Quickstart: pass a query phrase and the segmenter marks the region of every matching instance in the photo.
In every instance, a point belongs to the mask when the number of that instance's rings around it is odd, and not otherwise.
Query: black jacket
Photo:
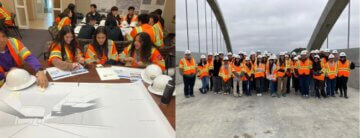
[[[114,16],[110,13],[111,14],[108,14],[105,24],[106,27],[112,28],[117,27],[118,22],[120,25],[120,17],[118,16]]]
[[[90,12],[86,14],[86,23],[89,23],[90,19],[89,21],[90,17],[94,19],[96,19],[97,23],[98,24],[99,24],[101,19],[101,15],[97,12],[94,13]]]
[[[79,32],[78,37],[78,38],[85,39],[92,39],[93,34],[95,31],[95,27],[91,25],[87,24],[83,26],[82,27]]]
[[[214,69],[213,76],[218,76],[220,68],[222,65],[222,61],[220,60],[218,61],[214,60],[214,65],[213,63]]]

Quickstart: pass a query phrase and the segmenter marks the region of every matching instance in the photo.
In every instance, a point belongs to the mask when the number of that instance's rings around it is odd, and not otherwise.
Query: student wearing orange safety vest
[[[252,65],[253,68],[257,62],[256,53],[257,52],[251,51],[250,56],[250,61]],[[251,78],[252,78],[250,82],[250,93],[252,90],[256,90],[257,86],[256,88],[256,83],[254,78],[254,74],[252,74]]]
[[[64,26],[60,31],[58,34],[60,36],[51,44],[50,49],[50,53],[48,61],[48,65],[57,67],[58,68],[62,70],[70,71],[78,69],[82,66],[80,65],[85,63],[82,52],[81,53],[79,42],[75,39],[75,35],[72,28],[69,26]]]
[[[326,79],[326,92],[327,96],[330,96],[335,97],[336,80],[337,72],[338,74],[337,64],[334,60],[334,55],[332,54],[330,54],[328,59],[330,60],[325,64],[326,69],[325,74],[327,78]]]
[[[224,60],[223,58],[224,63],[221,67],[219,71],[219,75],[222,79],[223,88],[224,92],[224,95],[230,94],[231,88],[232,69],[232,66],[231,65],[228,57],[224,57]]]
[[[148,24],[149,22],[149,15],[147,14],[141,14],[138,16],[139,22],[139,26],[133,28],[131,32],[129,33],[131,34],[127,34],[127,40],[131,41],[134,40],[135,37],[138,33],[143,32],[147,33],[150,36],[151,40],[152,43],[156,44],[156,39],[155,34],[156,36],[155,32],[156,33],[153,27],[154,26],[152,26]]]
[[[268,81],[269,79],[270,95],[273,97],[280,97],[280,95],[277,95],[276,88],[277,85],[276,82],[277,69],[275,61],[276,59],[276,55],[271,55],[269,58],[269,59],[266,65],[266,77]]]
[[[121,24],[124,25],[136,26],[138,23],[138,18],[136,14],[135,13],[135,7],[131,6],[128,8],[128,14],[121,19]]]
[[[165,62],[162,56],[159,51],[153,44],[150,39],[150,37],[147,33],[143,32],[141,33],[140,33],[135,36],[135,40],[129,46],[125,48],[124,49],[120,55],[120,61],[126,64],[125,65],[125,66],[136,67],[146,67],[147,65],[154,64],[158,65],[164,72],[165,68]]]
[[[104,26],[100,26],[95,31],[92,43],[88,44],[85,49],[86,49],[85,56],[85,62],[88,63],[103,64],[101,65],[107,64],[114,65],[119,61],[118,52],[117,53],[115,42],[109,39],[108,39],[105,27]]]
[[[0,28],[0,82],[0,87],[5,83],[7,74],[11,69],[16,68],[23,68],[25,63],[31,67],[36,73],[36,75],[35,73],[37,85],[43,88],[47,88],[48,84],[48,81],[46,76],[43,70],[42,66],[36,57],[24,46],[22,42],[14,38],[9,37],[8,34],[7,30],[4,28]]]
[[[158,46],[160,48],[165,46],[164,43],[163,36],[164,38],[163,34],[164,36],[163,31],[163,29],[159,21],[159,20],[158,16],[154,13],[152,13],[148,16],[150,17],[149,20],[149,25],[153,26],[153,27],[155,34],[155,40],[156,38],[155,45]]]
[[[269,55],[267,51],[264,51],[263,55],[262,56],[262,61],[265,66],[265,76],[263,88],[263,92],[268,92],[269,90],[269,81],[270,80],[266,79],[266,65],[267,67],[269,57],[267,56]]]
[[[208,53],[207,59],[207,63],[209,68],[209,76],[210,84],[208,88],[207,87],[207,91],[212,91],[213,87],[213,76],[214,68],[213,64],[214,66],[213,59],[213,53],[209,52],[211,53]]]
[[[281,95],[285,97],[286,96],[286,92],[287,78],[286,73],[288,65],[286,65],[285,54],[284,52],[280,52],[279,61],[278,59],[277,66],[277,70],[276,68],[277,72],[276,76],[277,78],[277,89],[278,95]]]
[[[251,82],[253,79],[253,65],[252,65],[249,57],[246,57],[245,60],[245,64],[243,66],[243,70],[244,74],[242,78],[243,82],[244,92],[246,96],[251,96]]]
[[[14,24],[12,20],[11,14],[8,10],[4,8],[1,2],[0,3],[0,19],[4,19],[4,24],[7,26],[13,26]]]
[[[235,55],[235,58],[232,64],[233,74],[233,79],[235,83],[232,84],[237,86],[232,86],[234,87],[234,90],[233,95],[236,97],[240,96],[241,97],[243,93],[243,90],[240,90],[240,85],[243,85],[241,84],[242,68],[243,66],[239,55]],[[235,92],[235,87],[236,87],[236,91]]]
[[[291,86],[290,88],[290,84],[292,73],[292,69],[293,71],[292,66],[292,62],[290,58],[290,54],[288,53],[286,53],[285,56],[285,61],[286,65],[285,63],[287,69],[285,74],[286,74],[287,79],[286,88],[286,93],[289,94],[290,92]]]
[[[315,82],[315,96],[320,99],[321,94],[324,98],[326,98],[325,89],[324,91],[325,84],[324,80],[325,76],[325,69],[323,64],[321,64],[320,57],[319,55],[314,55],[313,60],[312,71],[313,76],[312,76]]]
[[[206,56],[205,55],[201,55],[200,62],[198,63],[197,70],[197,75],[201,81],[202,82],[202,86],[203,87],[199,88],[199,91],[203,94],[207,93],[208,90],[207,90],[209,83],[209,65],[206,60]]]
[[[338,68],[338,72],[337,76],[339,81],[340,97],[344,96],[344,98],[348,98],[347,91],[347,86],[348,78],[350,75],[350,69],[354,69],[356,65],[347,59],[346,58],[346,54],[343,52],[340,53],[340,58],[338,62],[337,63]]]
[[[194,97],[193,88],[195,83],[196,77],[196,66],[195,59],[191,56],[191,52],[190,50],[186,50],[185,53],[185,57],[180,60],[179,67],[179,71],[182,76],[183,76],[184,88],[184,94],[186,98],[193,97]]]
[[[221,94],[222,82],[221,76],[220,78],[219,75],[219,71],[222,65],[223,64],[221,59],[219,55],[216,52],[214,56],[213,67],[213,71],[212,75],[213,79],[213,90],[214,94]]]
[[[233,54],[230,52],[227,54],[227,56],[229,60],[229,65],[232,65],[234,60]],[[231,77],[230,79],[231,83],[230,81],[231,85],[231,86],[232,91],[234,87],[233,86],[233,77]]]
[[[262,96],[264,86],[265,74],[265,63],[262,59],[262,55],[258,55],[257,57],[257,61],[255,65],[254,66],[254,77],[256,85],[257,95],[258,96]]]
[[[312,67],[312,63],[308,57],[307,56],[307,51],[305,50],[304,49],[301,53],[301,57],[297,63],[297,66],[295,70],[298,76],[300,84],[300,91],[303,97],[308,98],[309,96],[309,90],[310,76],[310,72]]]
[[[71,10],[69,9],[65,9],[63,13],[64,16],[57,25],[57,29],[60,31],[64,26],[71,26],[72,23],[71,18],[73,16]]]
[[[297,94],[300,89],[299,78],[298,80],[298,75],[295,71],[297,67],[297,63],[300,56],[301,55],[298,55],[294,54],[296,55],[292,58],[293,60],[291,61],[292,73],[292,79],[293,83],[292,84],[295,91],[295,94]]]

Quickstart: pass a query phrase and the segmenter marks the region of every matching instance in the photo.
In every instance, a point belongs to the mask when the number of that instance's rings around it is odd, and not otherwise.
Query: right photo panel
[[[303,0],[299,1],[267,0],[176,0],[176,57],[175,61],[176,71],[176,137],[183,138],[264,138],[270,137],[279,138],[356,138],[360,137],[359,128],[359,61],[360,46],[359,39],[359,10],[360,2],[356,0]]]

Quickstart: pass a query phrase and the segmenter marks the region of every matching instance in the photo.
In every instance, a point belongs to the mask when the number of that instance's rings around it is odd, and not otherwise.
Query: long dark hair
[[[286,66],[285,63],[285,57],[281,58],[281,55],[279,58],[279,66],[283,66],[282,65]]]
[[[76,39],[75,34],[73,30],[70,26],[64,26],[59,32],[57,35],[56,40],[55,38],[55,43],[60,44],[61,48],[61,53],[62,59],[64,62],[65,50],[65,43],[66,43],[64,39],[64,36],[69,33],[71,33],[73,35],[73,39],[70,43],[69,45],[70,47],[70,51],[74,58],[76,55],[75,56],[76,51],[77,47],[78,49],[78,44],[79,44],[77,40]],[[51,49],[53,48],[52,46]]]
[[[207,62],[207,60],[205,59],[201,59],[200,57],[200,63],[199,61],[198,66],[202,66],[206,64]]]
[[[97,54],[98,56],[99,54],[99,58],[103,56],[103,54],[104,52],[106,57],[107,56],[108,50],[108,37],[106,32],[106,28],[103,26],[99,26],[95,31],[93,37],[92,45],[93,45],[95,50]],[[96,38],[97,34],[101,34],[100,33],[104,34],[106,38],[104,44],[102,45],[99,44]]]
[[[275,63],[273,59],[269,59],[269,65],[268,63],[269,67],[269,72],[271,75],[273,68],[272,68],[274,64]],[[270,62],[271,61],[273,62]]]
[[[150,61],[151,53],[152,48],[156,48],[152,42],[150,37],[147,33],[143,32],[136,34],[134,41],[131,43],[131,47],[128,54],[133,55],[135,51],[135,42],[137,37],[141,38],[140,39],[141,47],[140,54],[141,52],[141,61],[146,62]]]

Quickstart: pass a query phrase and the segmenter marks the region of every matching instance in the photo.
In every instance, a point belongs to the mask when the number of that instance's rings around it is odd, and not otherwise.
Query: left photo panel
[[[9,138],[62,138],[66,137],[77,138],[142,138],[146,137],[159,138],[175,138],[176,129],[175,118],[175,46],[175,0],[0,0],[0,137]]]

